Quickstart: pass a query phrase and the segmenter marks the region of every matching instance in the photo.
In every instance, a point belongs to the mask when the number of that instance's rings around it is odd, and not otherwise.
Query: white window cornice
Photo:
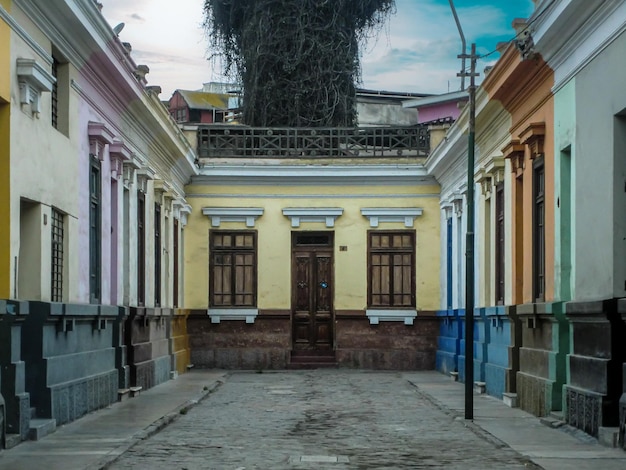
[[[56,82],[56,78],[34,59],[18,58],[16,62],[16,66],[20,93],[20,104],[25,105],[29,104],[31,107],[31,112],[38,116],[41,111],[40,99],[42,92],[50,92]]]
[[[282,211],[284,216],[288,217],[291,222],[291,226],[295,228],[300,227],[301,223],[316,222],[324,222],[327,228],[334,227],[335,220],[343,214],[344,208],[284,208]]]
[[[188,204],[184,198],[179,197],[172,202],[172,206],[174,213],[174,217],[179,219],[180,222],[183,227],[187,225],[187,219],[188,215],[190,215],[192,211],[192,207]]]
[[[246,226],[251,228],[255,226],[256,220],[258,217],[262,216],[264,212],[264,208],[219,207],[202,207],[202,213],[211,219],[211,225],[214,227],[219,227],[222,222],[245,222]]]
[[[380,222],[403,222],[406,228],[414,227],[415,218],[422,215],[424,209],[420,208],[361,208],[361,214],[365,217],[367,217],[370,223],[370,227],[378,227]]]

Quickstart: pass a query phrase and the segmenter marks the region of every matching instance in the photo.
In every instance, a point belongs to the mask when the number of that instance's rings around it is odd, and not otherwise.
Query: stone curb
[[[126,452],[143,440],[147,439],[154,435],[186,413],[195,406],[200,403],[224,384],[229,374],[217,380],[203,389],[197,398],[188,400],[132,436],[128,441],[119,446],[97,462],[88,466],[83,470],[94,470],[92,469],[105,470],[116,461]]]

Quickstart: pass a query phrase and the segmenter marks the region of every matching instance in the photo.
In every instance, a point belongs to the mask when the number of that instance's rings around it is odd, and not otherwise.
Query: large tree
[[[371,34],[375,33],[395,7],[395,0],[204,0],[204,25],[213,47],[224,57],[227,68],[243,86],[244,99],[243,119],[246,124],[257,126],[288,126],[292,127],[321,126],[341,127],[355,125],[356,84],[360,79],[359,47]]]

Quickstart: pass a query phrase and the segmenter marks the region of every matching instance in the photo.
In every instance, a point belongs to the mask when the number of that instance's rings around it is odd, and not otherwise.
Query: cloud
[[[460,36],[448,0],[397,0],[398,14],[390,18],[388,25],[380,34],[385,36],[366,46],[362,53],[363,86],[367,88],[430,93],[441,93],[459,89],[461,79],[455,75],[461,70],[461,60],[457,58],[462,48]],[[457,1],[456,11],[461,23],[466,41],[466,49],[469,54],[471,42],[476,42],[478,55],[492,52],[499,41],[508,39],[514,35],[511,23],[514,15],[521,16],[520,9],[529,15],[532,10],[532,0],[516,0],[507,2],[469,2]],[[477,70],[481,71],[485,64],[479,63]],[[497,54],[488,58],[492,62]]]
[[[456,57],[461,51],[461,42],[448,0],[396,0],[398,13],[390,18],[376,37],[370,39],[367,45],[361,50],[362,86],[369,89],[432,93],[442,93],[460,88],[460,78],[456,77],[461,68],[461,61]],[[203,82],[225,80],[217,61],[208,60],[208,42],[202,27],[204,0],[183,0],[176,3],[176,13],[172,13],[171,0],[99,0],[104,4],[103,13],[112,26],[122,21],[127,24],[119,38],[133,45],[133,57],[137,63],[146,63],[151,69],[148,79],[163,88],[163,94],[171,94],[176,88],[199,89]],[[528,16],[533,10],[533,0],[511,0],[495,2],[491,0],[455,0],[456,9],[464,30],[468,53],[471,42],[476,42],[479,55],[494,51],[497,42],[513,37],[511,22],[515,16]],[[481,73],[485,65],[497,59],[497,53],[478,63],[478,69]]]

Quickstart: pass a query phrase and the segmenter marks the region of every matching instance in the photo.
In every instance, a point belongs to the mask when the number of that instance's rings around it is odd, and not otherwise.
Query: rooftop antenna
[[[117,35],[119,36],[119,34],[123,29],[125,25],[125,23],[121,22],[123,23],[120,23],[113,28],[113,32]]]

